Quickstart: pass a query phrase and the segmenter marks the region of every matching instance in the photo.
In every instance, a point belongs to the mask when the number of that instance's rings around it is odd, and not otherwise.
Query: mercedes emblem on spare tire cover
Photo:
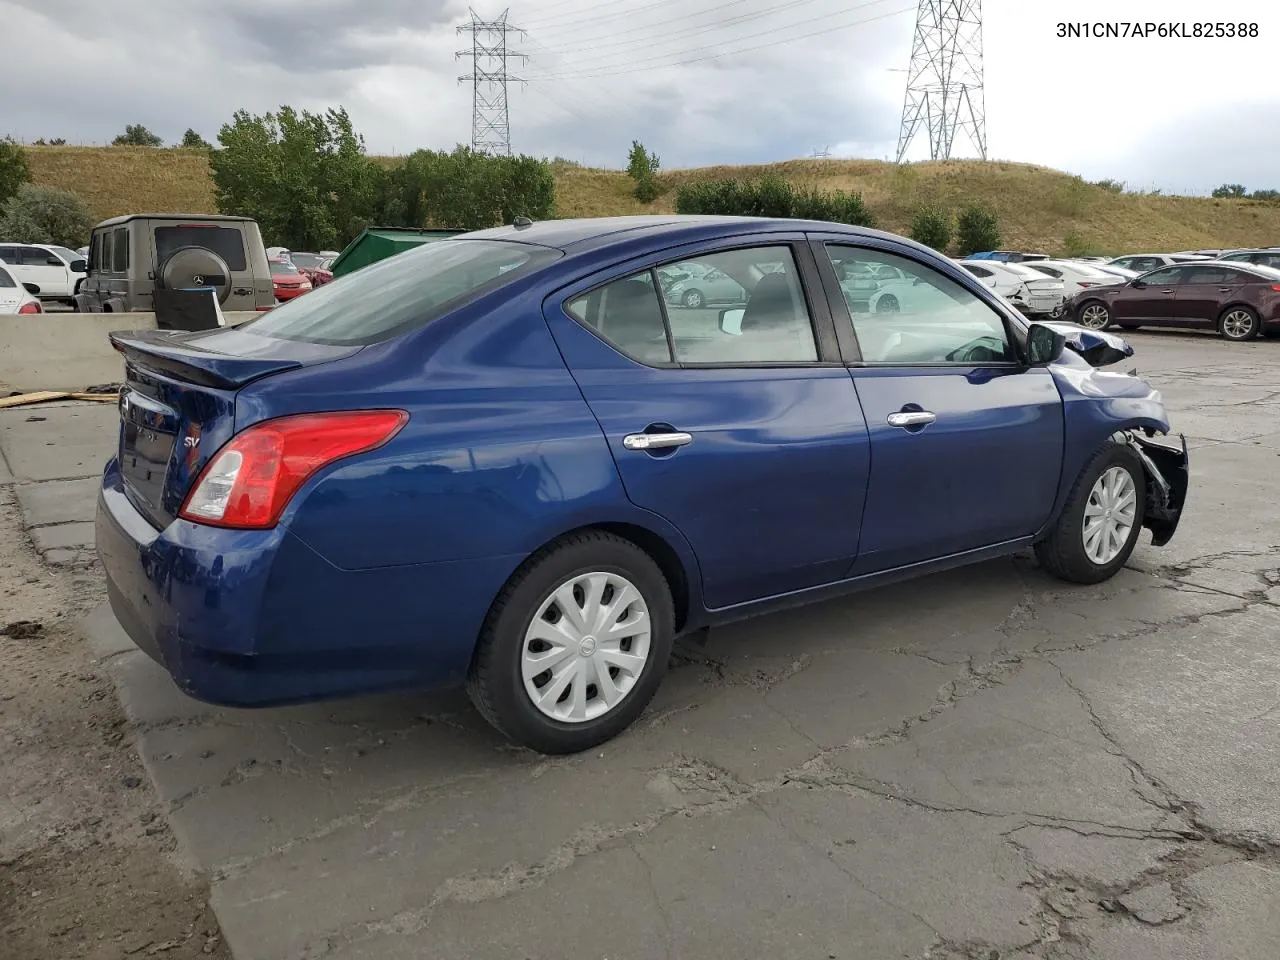
[[[226,302],[232,288],[230,268],[225,260],[214,251],[204,247],[187,246],[176,250],[161,263],[157,272],[157,285],[170,290],[199,287],[211,287],[216,290],[219,302]]]

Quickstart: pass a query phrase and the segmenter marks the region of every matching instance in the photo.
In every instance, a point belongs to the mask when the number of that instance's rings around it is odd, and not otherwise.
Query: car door
[[[889,263],[920,282],[921,294],[895,313],[853,314],[832,296],[832,309],[870,435],[871,467],[858,555],[849,575],[873,573],[972,551],[1034,535],[1050,518],[1062,467],[1063,409],[1056,383],[1047,368],[1025,368],[1011,332],[1014,321],[961,282],[891,246],[849,244],[846,239],[820,235],[818,249],[826,258]]]
[[[1158,269],[1134,279],[1122,290],[1117,292],[1111,302],[1113,318],[1118,322],[1140,322],[1146,324],[1167,325],[1175,322],[1175,304],[1178,284],[1188,268],[1179,266],[1171,266]]]
[[[1185,281],[1176,285],[1175,308],[1174,314],[1178,325],[1197,326],[1210,326],[1215,324],[1225,302],[1246,280],[1245,275],[1225,267],[1198,265],[1184,268]]]
[[[856,556],[869,464],[867,429],[854,388],[840,360],[824,296],[813,296],[816,269],[801,235],[781,237],[775,234],[688,247],[678,256],[656,254],[600,273],[547,299],[543,312],[568,366],[607,439],[628,499],[679,528],[698,558],[706,606],[721,608],[839,580]],[[733,308],[727,333],[717,321],[720,311],[687,310],[660,302],[652,267],[682,268],[681,257],[695,258],[752,287],[745,308]],[[773,262],[783,269],[754,279],[750,267]]]
[[[68,280],[69,271],[66,264],[52,252],[36,246],[25,245],[18,248],[19,257],[26,282],[35,283],[40,289],[39,297],[45,298],[70,295]]]

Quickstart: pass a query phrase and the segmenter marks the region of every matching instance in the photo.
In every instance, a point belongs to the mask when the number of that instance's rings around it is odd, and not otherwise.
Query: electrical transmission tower
[[[524,31],[507,23],[508,9],[495,20],[481,20],[473,9],[469,9],[470,21],[456,28],[459,34],[470,33],[472,40],[470,49],[456,52],[456,58],[471,57],[472,73],[458,78],[460,82],[471,82],[473,86],[472,148],[481,153],[511,155],[508,101],[508,83],[524,81],[508,74],[508,61],[512,59],[526,60],[526,56],[508,48],[508,34],[513,33],[524,35]]]
[[[950,159],[957,130],[966,133],[982,159],[987,156],[984,105],[981,0],[920,0],[897,150],[897,162],[901,163],[912,140],[922,124],[928,129],[931,160]]]

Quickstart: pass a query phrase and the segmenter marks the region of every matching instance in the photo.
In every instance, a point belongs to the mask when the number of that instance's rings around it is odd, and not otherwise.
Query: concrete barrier
[[[78,391],[92,385],[121,381],[123,374],[122,357],[110,347],[109,332],[157,328],[154,313],[48,313],[41,315],[0,315],[0,385],[7,391],[69,390]],[[224,313],[227,325],[237,325],[262,314],[250,312]]]

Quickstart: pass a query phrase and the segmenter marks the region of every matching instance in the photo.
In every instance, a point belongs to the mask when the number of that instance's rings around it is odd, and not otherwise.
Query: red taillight
[[[21,315],[28,315],[39,314],[43,313],[41,305],[37,302],[27,302],[20,306],[17,313]]]
[[[1271,290],[1275,292],[1280,292],[1280,283],[1276,283],[1271,285]]]
[[[378,410],[303,414],[266,421],[253,426],[232,439],[206,464],[178,516],[196,523],[223,527],[260,529],[274,526],[293,495],[318,470],[344,457],[375,449],[390,440],[408,420],[408,413],[397,410]]]

